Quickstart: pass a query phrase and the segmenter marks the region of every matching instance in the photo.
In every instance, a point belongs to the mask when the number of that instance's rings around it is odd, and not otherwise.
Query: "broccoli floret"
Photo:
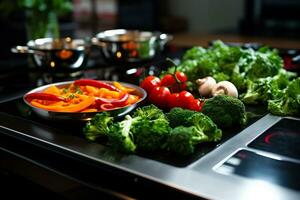
[[[142,107],[137,109],[133,115],[133,118],[138,120],[132,127],[132,131],[135,139],[135,143],[140,151],[141,150],[150,151],[160,149],[165,141],[165,140],[169,133],[170,129],[169,122],[166,117],[162,110],[161,110],[151,103],[150,105]]]
[[[165,116],[162,110],[155,106],[156,105],[151,104],[150,105],[139,108],[138,107],[134,113],[133,113],[132,117],[134,118],[138,117],[141,118],[154,119],[165,118]]]
[[[111,115],[107,112],[101,112],[103,113],[99,113],[94,116],[91,121],[87,122],[86,126],[84,127],[83,132],[85,136],[88,140],[94,141],[98,138],[102,137],[107,135],[109,131],[109,126],[113,124],[113,120],[114,118],[110,116]]]
[[[206,53],[206,49],[203,48],[203,47],[197,46],[199,47],[194,47],[186,51],[184,55],[183,56],[183,60],[189,60],[196,59],[200,57],[204,54]]]
[[[176,107],[172,109],[167,113],[166,112],[166,117],[168,118],[171,127],[174,128],[181,125],[186,126],[191,126],[190,121],[186,120],[189,118],[195,113],[197,113],[196,111],[188,110],[189,109],[185,109],[178,107]]]
[[[222,132],[214,123],[209,117],[201,113],[197,112],[193,112],[190,116],[187,116],[185,124],[187,126],[180,125],[172,129],[166,143],[167,149],[178,154],[182,155],[186,155],[190,154],[194,152],[194,146],[202,142],[215,141],[219,141],[222,136]],[[178,113],[181,110],[177,110]],[[186,110],[182,110],[183,113]]]
[[[178,126],[171,131],[167,141],[167,146],[169,150],[177,154],[185,156],[193,153],[195,149],[195,145],[203,141],[207,141],[208,140],[208,136],[207,136],[201,132],[194,126],[186,127],[182,126]]]
[[[266,53],[257,52],[255,61],[250,64],[249,67],[246,72],[248,78],[252,80],[256,80],[258,78],[271,77],[277,74],[279,71],[283,66],[282,60],[275,52],[271,51],[270,51]]]
[[[169,134],[170,129],[169,123],[166,118],[160,118],[152,120],[147,119],[141,120],[133,126],[132,132],[134,133],[135,143],[137,146],[139,150],[150,151],[152,151],[157,150],[162,148],[165,141]]]
[[[219,127],[223,128],[227,128],[231,127],[235,124],[240,124],[242,125],[246,123],[246,116],[245,107],[243,103],[238,99],[230,96],[223,95],[219,95],[205,101],[205,102],[202,108],[202,113],[203,113],[212,119],[213,122]]]
[[[287,86],[291,79],[295,77],[296,75],[295,73],[286,71],[287,70],[281,69],[278,74],[272,77],[262,78],[252,81],[248,80],[248,88],[245,94],[240,95],[241,99],[244,103],[249,104],[266,103],[267,101],[268,100],[277,99],[283,96],[283,89]]]
[[[169,123],[162,110],[153,105],[149,105],[137,109],[132,116],[127,115],[124,120],[113,125],[108,135],[109,141],[114,148],[127,153],[131,153],[136,151],[136,149],[149,151],[150,150],[155,150],[160,149],[165,141],[165,138],[168,136],[170,128]]]
[[[126,115],[124,120],[120,122],[116,123],[112,125],[108,134],[109,144],[115,149],[126,153],[130,153],[135,152],[136,148],[136,144],[135,146],[133,135],[131,131],[132,124],[135,123],[136,120],[132,118],[131,117],[130,115]]]
[[[212,120],[206,115],[198,112],[199,113],[194,113],[191,117],[186,120],[200,131],[204,134],[208,136],[207,140],[210,141],[218,141],[220,140],[222,136],[222,132]]]
[[[272,114],[285,116],[286,115],[295,115],[300,116],[300,78],[297,78],[288,84],[287,88],[283,90],[283,94],[282,97],[273,100],[269,100],[268,103],[268,109]]]
[[[268,78],[262,78],[255,80],[257,81],[252,81],[248,80],[247,86],[247,90],[245,94],[240,95],[242,101],[247,104],[256,104],[265,102],[272,97],[272,79],[271,77],[266,77]]]

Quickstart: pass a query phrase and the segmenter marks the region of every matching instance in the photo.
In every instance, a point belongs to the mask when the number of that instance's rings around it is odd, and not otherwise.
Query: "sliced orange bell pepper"
[[[117,99],[120,97],[120,92],[114,91],[109,90],[105,88],[101,88],[99,91],[99,93],[98,97],[108,98]]]
[[[81,99],[80,100],[79,103],[76,104],[72,103],[59,102],[55,104],[48,105],[44,105],[38,102],[34,101],[31,102],[32,105],[36,107],[51,111],[60,112],[78,112],[82,110],[83,110],[91,105],[95,102],[95,98],[90,96],[81,95],[77,94],[77,98]],[[59,103],[61,104],[58,104]]]
[[[126,105],[131,105],[135,103],[139,100],[139,96],[133,95],[130,94],[126,102]]]
[[[131,93],[135,91],[135,89],[133,88],[126,87],[121,84],[121,83],[114,81],[113,84],[115,87],[124,92]]]
[[[54,85],[53,85],[49,87],[44,90],[43,92],[46,93],[59,95],[61,92],[61,90],[57,87]]]

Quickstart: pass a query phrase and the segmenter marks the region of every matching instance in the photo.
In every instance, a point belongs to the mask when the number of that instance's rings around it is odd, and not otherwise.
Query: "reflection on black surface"
[[[241,176],[265,181],[276,184],[296,190],[300,190],[300,186],[299,182],[300,178],[300,164],[286,161],[272,159],[252,152],[251,151],[241,150],[234,155],[230,158],[221,166],[216,170],[219,172],[225,174],[233,174]]]
[[[300,159],[300,121],[292,119],[282,119],[262,134],[259,137],[249,144],[249,148],[250,147],[270,152],[286,156],[293,158]]]

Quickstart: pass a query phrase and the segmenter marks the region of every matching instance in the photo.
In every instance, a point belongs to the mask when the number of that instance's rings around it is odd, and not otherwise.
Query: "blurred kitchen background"
[[[165,1],[154,0],[70,0],[72,7],[71,11],[65,13],[59,17],[60,32],[62,36],[67,36],[83,38],[90,37],[103,30],[119,28],[147,30],[157,30],[174,34],[190,34],[198,36],[205,34],[222,34],[254,36],[262,37],[295,39],[300,43],[300,17],[299,13],[300,7],[300,0],[294,0],[203,0],[163,0]],[[0,0],[0,22],[1,28],[0,33],[1,43],[0,54],[1,66],[11,64],[6,63],[8,59],[18,57],[20,55],[14,55],[10,52],[10,48],[15,45],[26,44],[27,40],[25,26],[25,19],[23,10],[15,10],[8,7],[7,2],[16,2],[19,0]]]

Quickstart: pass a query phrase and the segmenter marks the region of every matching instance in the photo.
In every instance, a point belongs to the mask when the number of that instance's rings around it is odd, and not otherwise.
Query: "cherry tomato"
[[[144,89],[145,89],[147,93],[151,93],[150,92],[154,87],[159,86],[160,86],[161,81],[160,80],[158,77],[154,76],[148,76],[141,82],[140,86]]]
[[[171,74],[166,74],[166,76],[165,74],[161,80],[161,85],[164,86],[169,86],[167,87],[171,86],[176,83],[176,81],[175,77]]]
[[[176,93],[180,92],[184,90],[186,90],[187,86],[185,81],[184,83],[176,83],[174,84],[170,87],[171,91]]]
[[[175,75],[178,80],[183,83],[187,81],[187,77],[183,72],[177,71],[176,71]]]
[[[181,91],[179,94],[178,98],[179,98],[180,103],[180,107],[185,108],[189,108],[190,104],[192,104],[194,100],[194,99],[193,95],[189,92],[185,91]]]
[[[198,99],[194,99],[194,100],[190,105],[188,109],[200,112],[202,108],[204,102],[202,102]]]
[[[166,108],[168,103],[167,101],[170,94],[171,94],[169,89],[167,87],[163,86],[156,86],[150,91],[149,98],[149,102],[152,103],[161,108]]]
[[[168,108],[171,108],[169,109],[176,107],[180,107],[181,105],[179,99],[179,93],[174,93],[170,94],[167,100],[168,104]]]

